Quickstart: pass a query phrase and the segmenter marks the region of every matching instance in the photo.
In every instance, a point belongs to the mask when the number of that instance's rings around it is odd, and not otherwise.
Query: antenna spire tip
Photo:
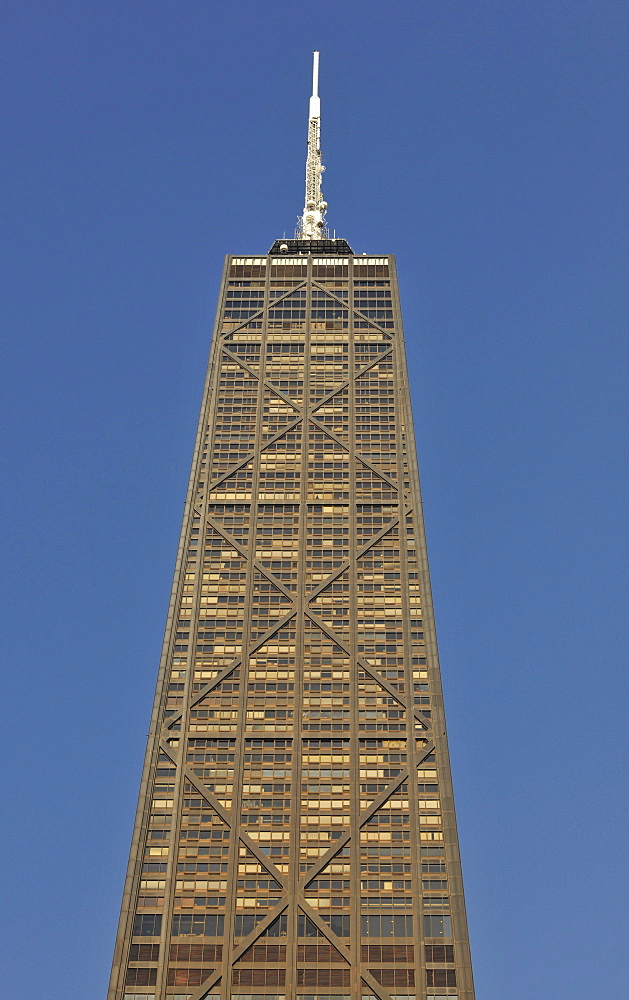
[[[313,57],[312,95],[309,106],[308,151],[306,167],[306,194],[304,212],[299,222],[298,233],[302,239],[321,239],[326,237],[328,232],[325,217],[326,203],[321,192],[321,176],[324,168],[321,159],[320,134],[321,113],[318,91],[319,69],[319,51],[314,49]]]

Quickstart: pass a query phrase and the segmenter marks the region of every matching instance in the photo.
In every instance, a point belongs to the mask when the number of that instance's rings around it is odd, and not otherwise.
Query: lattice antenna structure
[[[299,219],[296,235],[298,239],[316,240],[328,238],[328,231],[325,216],[327,204],[323,199],[321,184],[322,174],[325,168],[322,163],[320,134],[321,124],[320,99],[318,93],[319,61],[319,51],[313,51],[313,75],[312,94],[309,105],[308,146],[306,169],[305,202],[303,215]]]

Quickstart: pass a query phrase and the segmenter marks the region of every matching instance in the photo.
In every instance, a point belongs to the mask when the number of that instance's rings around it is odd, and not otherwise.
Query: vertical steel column
[[[231,995],[231,986],[238,871],[240,860],[240,838],[242,793],[247,707],[249,661],[249,650],[251,646],[251,626],[254,586],[254,560],[257,523],[261,428],[264,400],[264,384],[268,323],[270,271],[270,258],[266,257],[266,266],[262,327],[260,331],[260,352],[257,401],[255,425],[253,468],[249,515],[248,553],[245,598],[245,613],[243,625],[243,638],[238,707],[238,725],[236,736],[232,806],[232,823],[228,859],[228,874],[232,880],[227,893],[224,926],[222,973],[220,989],[221,1000],[227,1000]]]
[[[308,494],[309,416],[310,411],[309,384],[310,362],[312,288],[312,256],[307,262],[304,337],[302,425],[300,477],[299,526],[298,534],[299,548],[296,596],[295,645],[295,699],[294,712],[291,805],[291,832],[289,862],[289,900],[286,960],[286,977],[285,994],[288,1000],[295,997],[297,987],[298,919],[297,897],[299,880],[301,840],[301,792],[303,749],[302,719],[305,647],[305,635],[304,620],[307,602],[306,585],[306,570]]]
[[[350,788],[354,790],[350,797],[350,828],[351,832],[350,849],[351,894],[350,929],[350,951],[352,959],[352,980],[351,993],[353,1000],[360,1000],[362,994],[361,983],[361,879],[360,816],[359,691],[359,667],[357,661],[357,529],[356,452],[357,448],[356,403],[356,363],[355,352],[357,336],[355,325],[353,270],[354,261],[352,256],[348,268],[348,431],[350,478],[349,521],[350,634],[348,643],[350,654],[350,684],[351,706],[350,741]]]

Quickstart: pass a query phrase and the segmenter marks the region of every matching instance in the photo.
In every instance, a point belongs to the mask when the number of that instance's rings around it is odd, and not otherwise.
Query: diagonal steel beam
[[[296,595],[287,588],[282,581],[281,581],[257,559],[252,560],[255,569],[259,572],[270,582],[280,590],[284,596],[288,598],[292,603],[296,603]]]
[[[343,836],[335,841],[326,852],[315,861],[311,867],[306,870],[299,880],[298,886],[302,888],[306,886],[310,881],[324,870],[327,866],[351,840],[351,831],[347,829]]]
[[[334,291],[322,285],[317,281],[313,279],[312,282],[312,287],[324,292],[326,296],[330,298],[347,310],[351,312],[351,308],[348,304],[348,300],[345,300],[337,296]]]
[[[226,337],[234,334],[247,327],[249,323],[256,319],[263,318],[268,308],[265,306],[248,317],[235,327],[230,330],[221,331],[218,336]],[[304,281],[281,296],[277,300],[273,300],[273,306],[292,294],[300,288],[308,283]],[[229,317],[224,317],[224,321],[229,322]],[[272,306],[267,307],[271,308]]]
[[[360,559],[375,545],[394,527],[400,522],[401,518],[399,515],[396,515],[379,531],[365,542],[362,547],[358,548],[356,554],[356,560]]]
[[[204,783],[189,766],[185,765],[183,769],[183,773],[186,780],[193,784],[199,793],[217,813],[226,825],[231,829],[238,828],[238,836],[240,840],[251,852],[262,866],[278,883],[285,892],[288,888],[286,878],[266,856],[260,848],[238,824],[234,822],[233,813],[224,808],[218,799],[209,791]]]
[[[362,320],[366,322],[375,329],[391,340],[394,332],[385,330],[382,326],[359,310],[352,307],[352,312]]]
[[[360,377],[360,375],[384,358],[389,356],[393,357],[393,351],[394,345],[391,339],[390,340],[388,346],[386,344],[384,350],[379,354],[362,363],[362,367],[359,366],[355,367],[355,379]]]
[[[360,815],[358,819],[358,829],[360,829],[396,790],[404,781],[409,780],[410,776],[435,749],[435,743],[428,743],[422,750],[415,753],[411,762],[404,766],[391,782],[372,802]],[[303,888],[328,866],[335,856],[345,847],[352,837],[351,831],[347,830],[342,837],[337,840],[303,875],[299,881],[299,886]]]
[[[207,788],[198,776],[197,776],[189,765],[184,764],[182,770],[182,774],[185,780],[194,786],[199,793],[217,814],[226,826],[232,829],[232,815]]]
[[[307,594],[307,601],[309,602],[317,598],[325,588],[333,582],[348,569],[351,567],[350,561],[346,560],[327,578],[312,591]]]
[[[248,552],[246,546],[245,546],[225,529],[222,524],[210,516],[206,516],[206,523],[211,527],[235,549],[242,558],[248,559]]]
[[[390,347],[379,355],[368,362],[358,371],[354,377],[354,381],[358,380],[368,371],[382,360],[393,355],[393,349],[392,345]]]
[[[189,1000],[203,1000],[218,983],[224,974],[228,974],[235,963],[256,940],[263,935],[268,928],[284,911],[288,907],[288,902],[282,902],[268,912],[264,919],[259,922],[254,929],[240,944],[233,953],[231,962],[228,967],[214,970],[201,986],[189,996]]]
[[[369,538],[357,552],[355,558],[358,559],[362,557],[388,533],[400,520],[400,516],[396,516],[374,535]],[[314,590],[310,594],[308,598],[309,602],[313,600],[331,583],[343,572],[351,567],[351,563],[348,559]]]
[[[361,548],[357,550],[356,559],[360,558],[364,555],[401,520],[400,516],[396,516],[390,521],[387,524],[363,544]],[[346,560],[327,578],[318,585],[313,591],[309,592],[308,599],[308,603],[317,598],[323,591],[328,586],[344,572],[351,567],[351,562]]]
[[[241,664],[243,658],[242,656],[235,659],[206,684],[203,688],[192,696],[189,707],[191,707],[196,704],[207,694],[231,674],[235,668]],[[167,734],[173,724],[181,719],[183,714],[183,710],[168,717],[167,721],[165,722],[163,732]]]
[[[263,385],[283,401],[289,405],[302,417],[304,413],[304,403],[300,404],[296,401],[286,394],[267,377],[263,381]]]
[[[355,457],[379,477],[390,485],[392,489],[399,491],[399,485],[390,478],[386,473],[364,456],[364,454],[356,448],[349,442],[345,442],[332,431],[326,428],[313,414],[309,414],[308,418],[309,422],[313,424],[322,432],[337,444],[350,454],[354,454]]]
[[[364,669],[408,712],[416,718],[425,730],[430,728],[428,722],[414,706],[408,703],[405,696],[391,685],[389,681],[378,673],[374,667],[360,657],[356,657],[356,662]],[[328,635],[331,640],[342,648],[351,658],[351,652],[345,639],[338,635],[332,627],[327,625],[315,612],[308,608],[304,611],[313,623]]]
[[[208,494],[215,489],[224,481],[244,466],[254,459],[257,452],[251,452],[244,458],[237,463],[215,480],[208,484],[207,489]]]
[[[207,485],[208,493],[217,488],[223,482],[233,474],[251,461],[259,454],[274,443],[300,423],[302,416],[298,415],[288,424],[278,430],[275,435],[255,450],[236,463],[227,470],[219,477]]]
[[[207,515],[206,522],[232,546],[244,559],[249,559],[248,551],[220,522]],[[254,559],[252,564],[262,575],[272,583],[294,604],[296,599],[294,594],[289,591],[280,580],[274,577],[258,560]],[[251,544],[255,547],[255,539],[251,539]]]
[[[257,924],[254,929],[240,944],[233,952],[232,965],[239,959],[258,938],[262,936],[270,926],[284,911],[290,905],[285,899],[268,912],[265,918]]]
[[[159,750],[169,757],[174,765],[178,767],[180,765],[182,757],[181,751],[181,747],[172,747],[166,740],[162,738],[159,743]]]
[[[374,799],[366,809],[359,815],[358,825],[360,829],[381,807],[395,792],[400,785],[410,778],[410,776],[420,765],[435,749],[434,742],[428,744],[419,751],[415,752],[411,761],[391,781],[390,785]]]
[[[355,449],[355,455],[361,463],[367,467],[381,479],[389,484],[391,488],[398,492],[400,488],[398,484],[392,480],[389,476],[366,458],[362,453]]]
[[[297,417],[293,418],[291,422],[278,430],[271,438],[261,443],[258,453],[264,452],[267,448],[271,446],[287,433],[295,428],[304,418],[299,414]]]
[[[421,714],[420,710],[416,708],[412,702],[406,700],[411,697],[410,691],[404,696],[367,660],[362,657],[356,656],[356,663],[371,676],[380,686],[384,687],[393,698],[403,707],[413,715],[427,732],[432,728],[430,721]]]
[[[325,396],[315,402],[313,406],[309,408],[308,414],[309,416],[332,399],[336,395],[340,392],[349,387],[349,380],[345,380],[333,389]]]
[[[250,644],[246,652],[234,661],[207,684],[202,691],[196,693],[190,705],[196,704],[200,700],[230,674],[246,657],[250,656],[269,640],[273,635],[293,618],[296,614],[296,610],[292,610],[276,622],[260,637],[254,643]],[[162,733],[168,733],[174,723],[182,718],[183,710],[169,717]]]
[[[254,643],[250,645],[246,656],[250,656],[255,652],[271,638],[282,628],[296,616],[296,610],[292,610],[275,623],[260,637]]]
[[[310,413],[308,417],[308,422],[312,424],[315,428],[319,430],[336,443],[340,447],[349,453],[353,451],[351,443],[345,441],[319,421],[317,417]]]
[[[301,892],[297,899],[298,906],[305,913],[320,932],[336,949],[346,960],[349,966],[352,967],[351,955],[344,942],[332,931],[330,927],[309,904]],[[391,996],[374,978],[368,970],[364,970],[361,963],[361,978],[367,982],[374,994],[381,1000],[392,1000]]]
[[[245,319],[240,321],[238,325],[229,330],[219,331],[218,334],[220,338],[225,338],[247,328],[248,324],[255,320],[263,318],[265,310],[265,309],[258,310]],[[222,322],[231,322],[230,317],[224,317]]]
[[[252,368],[242,359],[237,355],[232,353],[228,346],[222,345],[222,350],[224,355],[227,355],[228,359],[232,361],[246,371],[259,382],[260,378],[259,373]]]

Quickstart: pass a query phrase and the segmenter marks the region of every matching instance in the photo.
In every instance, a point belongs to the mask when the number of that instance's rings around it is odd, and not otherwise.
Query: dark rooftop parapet
[[[269,255],[275,256],[290,255],[337,256],[352,256],[353,252],[347,241],[340,239],[320,239],[315,240],[293,239],[282,239],[275,241],[269,251]]]

